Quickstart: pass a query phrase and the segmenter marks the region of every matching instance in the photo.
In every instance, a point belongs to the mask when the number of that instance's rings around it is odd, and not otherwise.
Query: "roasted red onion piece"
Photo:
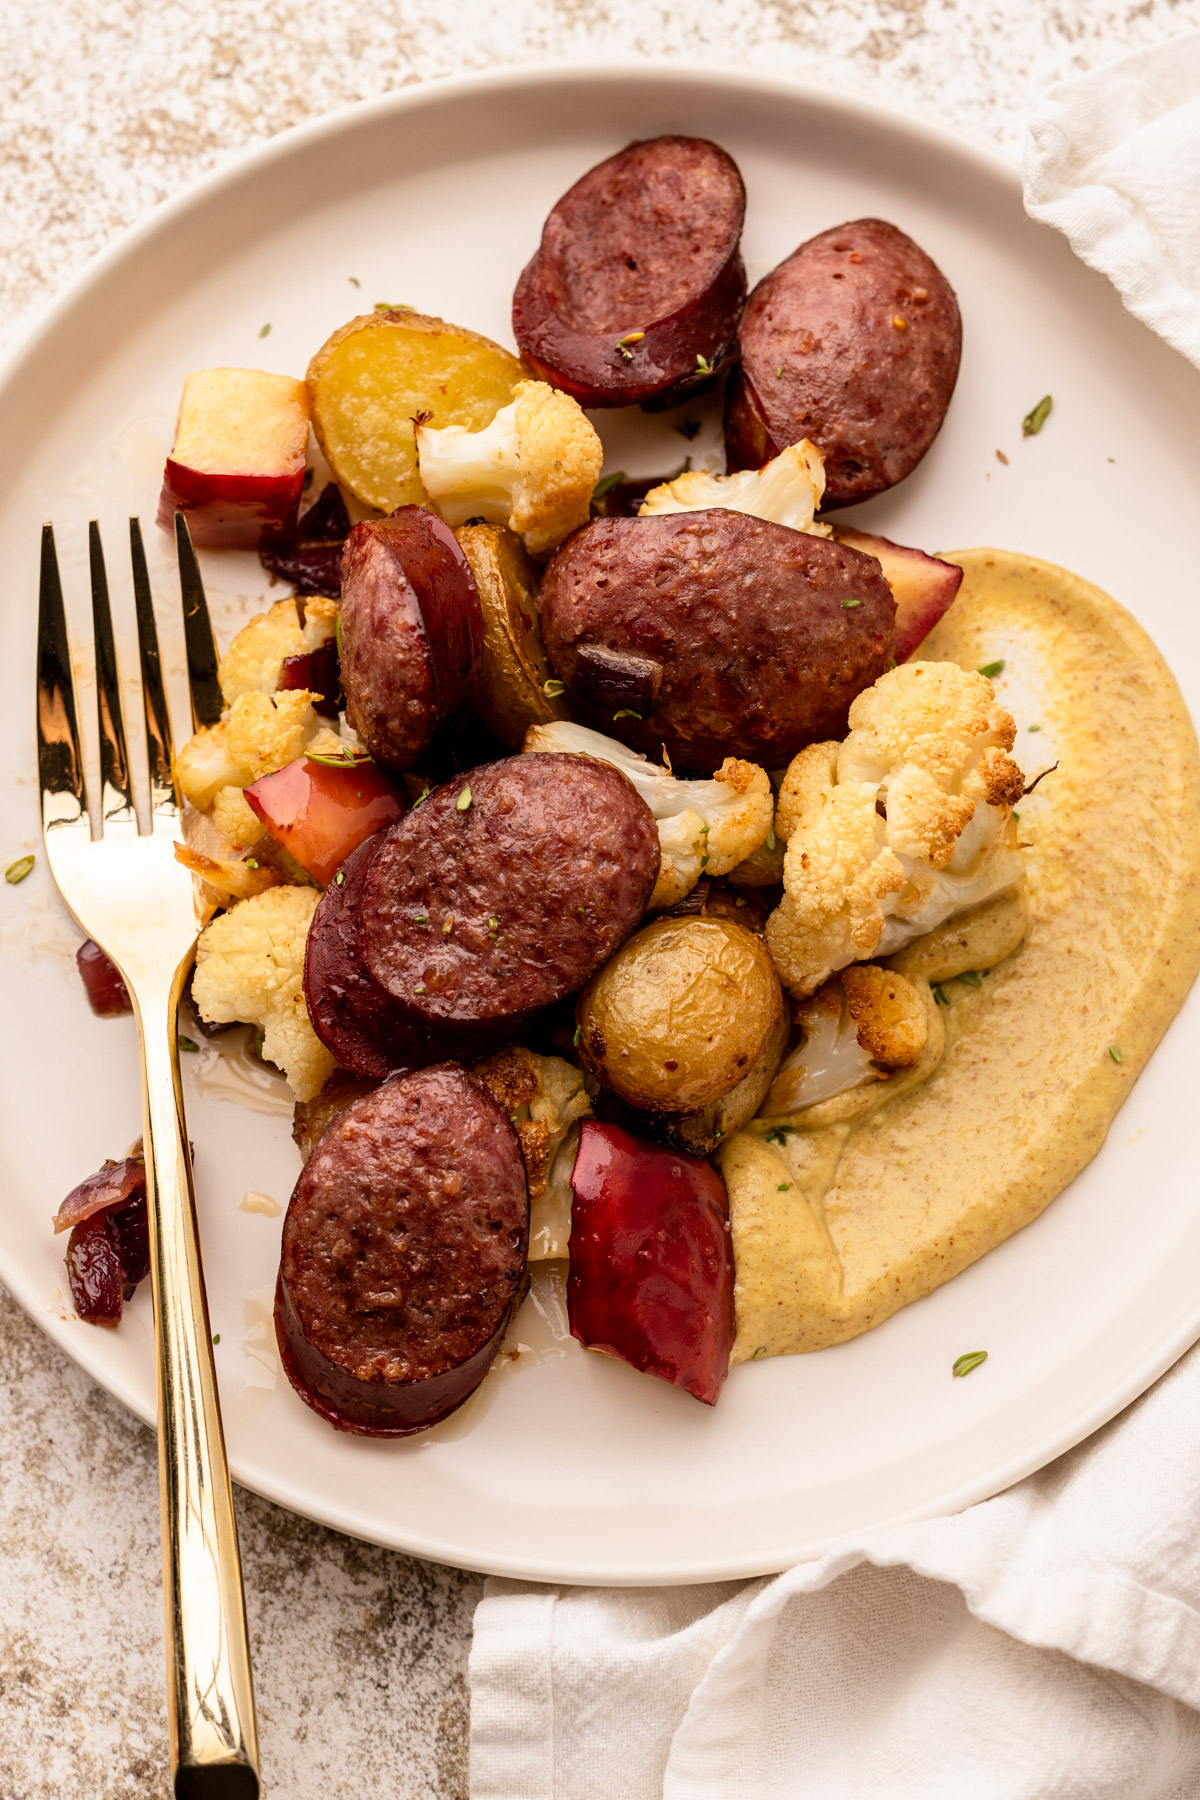
[[[342,547],[350,529],[350,522],[343,499],[336,483],[326,485],[319,498],[300,520],[293,535],[285,539],[280,537],[264,540],[259,550],[260,561],[269,572],[293,583],[298,595],[340,596]]]
[[[89,938],[76,951],[76,961],[92,1011],[99,1017],[113,1017],[132,1012],[132,1002],[121,974],[100,947]]]
[[[287,657],[283,661],[278,682],[278,690],[303,689],[321,697],[313,702],[314,709],[318,714],[336,721],[343,702],[339,659],[335,642],[330,640],[314,651]]]
[[[55,1232],[71,1229],[65,1260],[73,1301],[81,1321],[113,1328],[120,1322],[124,1302],[132,1298],[140,1281],[148,1275],[150,1259],[145,1167],[142,1158],[133,1156],[117,1161],[110,1160],[76,1187],[64,1200],[54,1221]]]

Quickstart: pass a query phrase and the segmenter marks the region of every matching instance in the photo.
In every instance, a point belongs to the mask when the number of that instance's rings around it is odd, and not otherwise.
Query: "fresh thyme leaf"
[[[428,797],[432,790],[431,786],[427,784],[426,786],[413,804],[413,811]]]
[[[993,679],[999,676],[1005,669],[1005,659],[999,659],[979,667],[978,673],[989,679]]]
[[[765,1135],[765,1142],[776,1142],[782,1146],[786,1144],[786,1128],[780,1127],[768,1131]]]
[[[592,504],[598,504],[617,485],[625,480],[626,476],[624,471],[617,471],[601,478],[595,487],[592,496]]]
[[[766,1348],[762,1346],[756,1348],[752,1355],[751,1360],[760,1360],[766,1356]]]
[[[981,973],[977,971],[966,971],[959,974],[957,979],[965,985],[974,989],[983,988],[983,979]]]
[[[550,678],[542,683],[543,691],[549,698],[558,697],[566,691],[564,682],[556,678]]]
[[[1108,1053],[1113,1062],[1119,1064],[1122,1062],[1122,1054],[1118,1046],[1111,1044],[1108,1048]]]
[[[24,880],[32,870],[35,865],[35,854],[29,854],[18,859],[9,865],[5,871],[5,879],[8,884],[15,885]]]
[[[696,361],[696,371],[702,375],[711,375],[714,371],[714,362],[697,352]]]
[[[582,1035],[582,1025],[577,1025],[573,1037],[573,1043],[576,1047],[580,1043]]]
[[[939,984],[933,987],[933,992],[936,1003],[947,1008],[951,1003],[949,998],[945,991],[944,987]]]
[[[1053,406],[1052,396],[1047,394],[1026,414],[1022,422],[1022,434],[1026,437],[1038,434],[1049,416]]]
[[[778,1184],[776,1192],[782,1192],[790,1191],[792,1183],[784,1183]]]
[[[1035,723],[1030,725],[1025,728],[1031,733],[1036,733],[1040,732],[1042,728],[1040,724]]]
[[[198,1052],[199,1046],[194,1040],[189,1037],[180,1034],[177,1038],[177,1045],[179,1050],[183,1052]]]
[[[414,310],[412,303],[398,302],[376,302],[373,309],[380,312]]]
[[[220,1332],[212,1336],[212,1344],[215,1346],[219,1345],[220,1341]]]
[[[257,860],[253,858],[246,858],[245,861],[244,866],[249,869],[253,869],[257,870],[259,868],[259,864]]]
[[[306,759],[319,765],[339,769],[352,769],[361,767],[372,759],[366,751],[356,751],[347,745],[344,752],[328,753],[306,752]]]
[[[415,994],[422,994],[426,991],[425,984],[421,983],[415,985],[412,991]]]
[[[421,924],[428,922],[428,915],[424,913],[414,915],[414,922]]]
[[[260,339],[264,338],[271,332],[271,325],[269,321],[260,328],[258,335]]]
[[[460,812],[464,812],[469,809],[472,803],[472,793],[468,783],[460,792],[456,801],[456,809]]]
[[[988,1351],[976,1351],[964,1354],[957,1358],[953,1365],[952,1372],[955,1377],[964,1377],[988,1359]]]
[[[358,289],[361,285],[359,278],[351,276],[346,279]]]
[[[856,608],[862,604],[861,600],[857,598],[849,598],[843,600],[843,607],[846,609]]]
[[[616,710],[612,716],[615,721],[625,717],[629,717],[640,720],[645,716],[635,709],[626,707]]]
[[[335,885],[340,886],[344,884],[344,873],[340,868],[335,875]]]

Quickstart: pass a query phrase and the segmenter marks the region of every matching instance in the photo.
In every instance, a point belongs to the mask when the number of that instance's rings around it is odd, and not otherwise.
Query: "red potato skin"
[[[783,767],[805,744],[844,735],[849,704],[890,666],[896,606],[877,561],[855,550],[750,516],[711,509],[643,518],[598,518],[569,538],[547,567],[540,592],[541,625],[548,661],[566,687],[576,715],[658,761],[664,746],[677,772],[710,776],[727,755],[746,758],[769,769]],[[586,653],[598,647],[662,667],[652,705],[640,718],[628,716],[608,684],[597,684]]]
[[[351,767],[337,768],[302,757],[244,789],[246,801],[273,838],[321,885],[326,887],[349,854],[381,828],[394,822],[408,810],[407,798],[372,761]]]
[[[949,608],[962,582],[963,572],[960,567],[915,549],[897,544],[880,536],[837,527],[835,534],[837,541],[878,560],[896,602],[895,653],[898,662],[908,659]]]
[[[808,240],[757,285],[747,304],[740,329],[741,361],[727,392],[725,431],[729,469],[757,468],[806,436],[817,444],[825,458],[824,510],[864,500],[896,484],[918,464],[939,431],[955,386],[961,353],[961,320],[955,294],[939,268],[913,240],[884,220],[868,219],[847,223]]]
[[[270,476],[196,470],[167,458],[157,516],[158,526],[171,531],[177,510],[185,513],[193,543],[199,547],[257,550],[263,539],[278,534],[289,536],[294,532],[305,473],[303,458],[293,472]]]
[[[513,300],[513,331],[523,356],[534,373],[593,409],[638,404],[662,408],[676,405],[720,374],[736,355],[736,334],[746,295],[746,276],[739,248],[746,196],[739,170],[723,150],[706,140],[668,136],[636,143],[588,171],[558,202],[547,219],[539,249],[520,276]],[[638,331],[644,335],[620,348],[616,340]]]
[[[680,1387],[711,1406],[716,1403],[726,1379],[734,1335],[734,1269],[727,1194],[722,1179],[709,1163],[640,1139],[615,1125],[585,1120],[572,1176],[574,1194],[567,1293],[571,1332],[579,1342]]]
[[[361,522],[350,531],[342,557],[341,669],[349,721],[374,758],[386,768],[410,770],[438,737],[452,727],[473,701],[482,664],[483,614],[470,567],[451,529],[425,507],[405,505],[385,519]]]
[[[328,1127],[300,1175],[284,1223],[275,1316],[278,1343],[285,1370],[301,1398],[335,1428],[372,1436],[408,1436],[441,1420],[465,1400],[486,1374],[521,1292],[527,1253],[529,1202],[519,1143],[508,1117],[480,1081],[451,1063],[390,1080],[340,1113]]]

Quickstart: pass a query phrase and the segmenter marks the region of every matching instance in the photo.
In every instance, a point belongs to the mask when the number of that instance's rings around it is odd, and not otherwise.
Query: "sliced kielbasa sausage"
[[[955,386],[961,353],[961,320],[954,291],[938,267],[912,239],[886,221],[865,218],[810,238],[756,286],[746,307],[740,331],[741,362],[727,394],[726,441],[730,469],[756,467],[807,436],[825,457],[825,507],[861,501],[894,485],[917,465],[939,431]]]
[[[849,703],[889,667],[894,654],[895,602],[877,560],[832,541],[747,515],[712,508],[697,512],[595,520],[568,540],[545,571],[540,600],[543,637],[549,662],[566,686],[573,706],[598,728],[657,759],[664,746],[677,771],[710,775],[727,756],[744,757],[770,769],[782,767],[807,743],[844,735]]]
[[[641,403],[672,406],[706,383],[731,360],[746,292],[745,272],[739,249],[746,195],[738,167],[720,147],[704,139],[665,136],[634,143],[591,169],[559,200],[546,221],[539,250],[521,274],[513,300],[513,331],[525,359],[538,374],[591,408]]]
[[[530,1207],[520,1147],[507,1115],[481,1083],[456,1065],[443,1064],[388,1081],[335,1117],[300,1175],[285,1218],[275,1314],[279,1350],[289,1379],[305,1402],[336,1428],[377,1436],[409,1435],[445,1418],[479,1386],[499,1346],[524,1280]]]
[[[572,754],[525,754],[488,764],[434,791],[390,832],[367,871],[362,909],[362,941],[368,973],[417,1019],[441,1029],[505,1022],[514,1036],[536,1011],[577,990],[639,924],[661,866],[659,838],[651,810],[624,776],[608,764]]]

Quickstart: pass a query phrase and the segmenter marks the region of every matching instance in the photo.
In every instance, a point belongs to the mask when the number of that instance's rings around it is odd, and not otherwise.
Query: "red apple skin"
[[[407,811],[407,801],[373,762],[365,761],[346,767],[335,767],[303,757],[244,789],[246,801],[271,835],[322,886],[328,885],[348,855],[382,826],[393,823]]]
[[[199,471],[167,458],[157,517],[158,526],[173,530],[176,511],[184,511],[194,545],[201,547],[257,550],[264,536],[279,534],[289,536],[294,532],[305,472],[303,458],[294,470],[281,474],[262,475]]]
[[[94,940],[88,939],[76,951],[76,962],[92,1010],[98,1017],[112,1017],[132,1013],[133,1005],[123,978],[116,967]]]
[[[374,758],[386,767],[402,771],[416,767],[435,740],[444,739],[473,703],[482,665],[483,616],[471,569],[451,529],[426,507],[407,504],[385,518],[360,522],[350,530],[343,555],[341,609],[341,667],[348,719]]]
[[[586,1347],[604,1352],[680,1387],[709,1405],[715,1405],[727,1376],[734,1333],[734,1267],[727,1195],[723,1181],[709,1163],[633,1136],[618,1126],[586,1120],[571,1178],[574,1192],[567,1303],[572,1334]]]
[[[836,540],[879,560],[896,602],[895,653],[898,663],[908,659],[949,608],[963,579],[963,570],[958,566],[931,556],[921,550],[897,544],[881,536],[861,533],[842,527],[834,527]]]

